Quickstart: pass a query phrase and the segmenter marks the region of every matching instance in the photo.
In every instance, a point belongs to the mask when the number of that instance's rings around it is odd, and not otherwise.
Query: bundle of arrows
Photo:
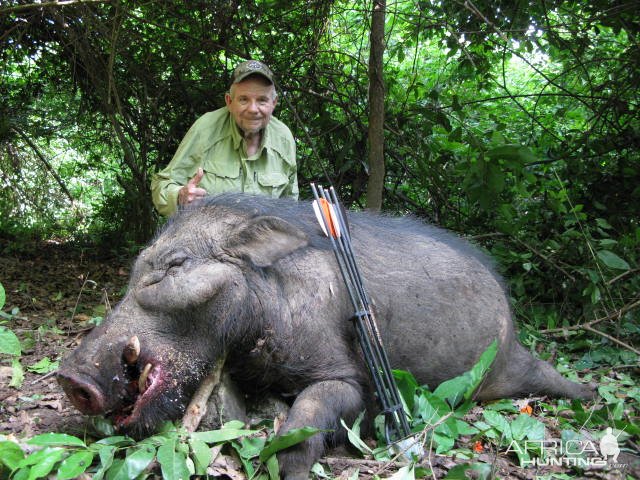
[[[363,355],[374,384],[377,397],[385,417],[385,436],[388,445],[406,438],[411,434],[409,425],[375,319],[353,251],[347,220],[333,187],[326,189],[311,183],[311,188],[315,199],[312,205],[319,223],[325,235],[329,238],[355,312],[352,318],[355,324],[357,335]]]

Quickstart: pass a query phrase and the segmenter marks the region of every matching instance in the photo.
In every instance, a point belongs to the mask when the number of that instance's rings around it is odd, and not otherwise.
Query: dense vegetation
[[[640,268],[640,14],[634,1],[454,1],[400,0],[386,3],[383,68],[385,88],[383,210],[396,214],[410,213],[462,234],[489,251],[508,280],[525,343],[534,348],[539,341],[559,340],[581,357],[582,368],[609,364],[638,365]],[[372,2],[325,0],[180,1],[86,0],[34,3],[22,0],[6,0],[0,8],[0,249],[7,255],[31,239],[53,239],[104,247],[139,245],[151,236],[159,221],[149,200],[150,175],[167,164],[187,128],[200,114],[221,106],[233,65],[244,58],[262,58],[279,76],[280,103],[276,115],[289,125],[297,140],[301,194],[309,198],[309,181],[332,182],[351,208],[367,207],[367,182],[377,165],[369,166],[369,65]]]

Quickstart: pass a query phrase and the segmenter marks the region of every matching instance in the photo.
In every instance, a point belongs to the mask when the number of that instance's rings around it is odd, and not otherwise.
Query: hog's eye
[[[182,257],[175,257],[171,259],[167,262],[166,269],[168,271],[170,271],[181,266],[186,262],[187,258],[188,257],[184,257],[180,256]]]

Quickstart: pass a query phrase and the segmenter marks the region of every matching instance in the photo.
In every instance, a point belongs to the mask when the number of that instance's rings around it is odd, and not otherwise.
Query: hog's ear
[[[267,267],[298,249],[308,245],[308,237],[303,231],[282,219],[274,216],[263,216],[252,219],[231,235],[228,242],[228,250],[235,255],[248,259],[255,265],[259,267]]]

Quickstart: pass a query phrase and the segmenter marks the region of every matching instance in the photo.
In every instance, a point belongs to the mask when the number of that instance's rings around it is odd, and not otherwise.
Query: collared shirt
[[[298,199],[295,144],[292,134],[286,125],[273,116],[262,134],[261,143],[255,155],[247,156],[242,136],[227,107],[219,109],[205,114],[196,120],[185,136],[167,167],[153,176],[151,186],[153,203],[162,215],[169,216],[177,210],[178,191],[197,173],[198,168],[203,167],[204,175],[198,186],[213,194],[228,192],[243,192],[277,197],[286,196]]]

